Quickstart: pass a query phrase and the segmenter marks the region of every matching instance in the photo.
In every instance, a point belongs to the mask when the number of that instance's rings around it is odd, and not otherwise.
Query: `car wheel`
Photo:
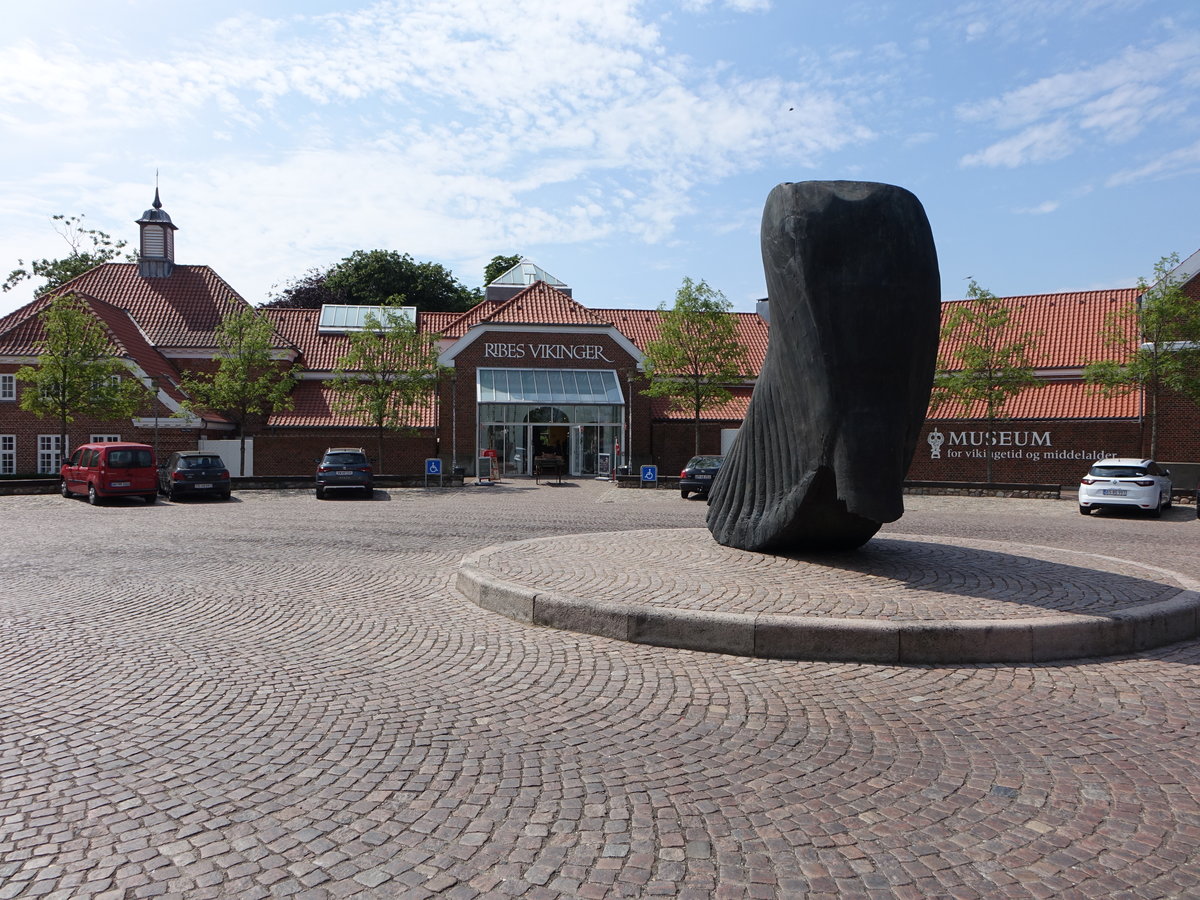
[[[681,497],[686,500],[689,496],[690,492],[688,489],[681,489]]]
[[[1163,507],[1165,509],[1169,509],[1172,507],[1173,503],[1172,495],[1168,493],[1165,500]]]
[[[1149,511],[1149,516],[1152,518],[1157,519],[1161,518],[1163,507],[1163,499],[1161,493],[1157,505]]]
[[[231,501],[231,492],[226,492],[221,495],[221,499],[225,501]]]
[[[65,479],[60,481],[60,491],[61,495],[65,498],[69,498],[72,496]]]
[[[315,492],[317,500],[324,500],[326,495],[323,488],[318,487]]]
[[[1079,513],[1086,516],[1090,515],[1091,509],[1088,507],[1080,504],[1079,509]]]
[[[154,505],[157,501],[158,497],[157,493],[152,493],[144,495],[144,500],[147,505]]]
[[[94,484],[89,484],[87,497],[89,505],[98,506],[102,500],[96,491]]]
[[[372,486],[365,486],[364,489],[366,499],[373,499],[374,490]]]

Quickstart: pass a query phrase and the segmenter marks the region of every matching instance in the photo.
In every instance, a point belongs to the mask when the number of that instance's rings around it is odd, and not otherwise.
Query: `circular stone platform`
[[[1130,561],[1080,552],[1000,542],[894,534],[878,537],[856,552],[815,556],[772,556],[719,546],[705,528],[570,535],[495,545],[463,558],[458,574],[458,589],[476,604],[522,622],[647,644],[766,658],[924,664],[1001,662],[1023,663],[1131,653],[1190,638],[1200,633],[1200,582],[1178,573]]]

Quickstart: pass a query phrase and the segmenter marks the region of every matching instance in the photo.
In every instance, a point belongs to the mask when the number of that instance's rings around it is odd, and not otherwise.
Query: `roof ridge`
[[[569,295],[550,284],[540,280],[529,285],[498,305],[489,315],[476,324],[492,321],[498,321],[498,317],[528,301],[537,295],[581,312],[585,318],[590,319],[597,325],[613,326],[612,322],[603,319]]]

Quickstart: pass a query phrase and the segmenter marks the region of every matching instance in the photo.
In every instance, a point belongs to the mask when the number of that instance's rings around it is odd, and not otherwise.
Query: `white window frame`
[[[16,400],[16,386],[14,374],[0,374],[0,402],[11,402]]]
[[[58,475],[63,460],[62,441],[62,436],[57,434],[50,435],[42,434],[38,436],[38,474]]]
[[[118,434],[92,434],[89,439],[89,442],[94,443],[106,443],[121,442],[121,436]]]
[[[9,434],[0,434],[0,475],[12,475],[16,473],[16,436]]]

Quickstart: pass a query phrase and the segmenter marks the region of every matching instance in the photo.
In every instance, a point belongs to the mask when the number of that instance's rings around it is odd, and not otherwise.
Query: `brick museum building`
[[[693,423],[690,415],[644,395],[643,349],[659,335],[659,311],[584,305],[567,286],[526,259],[485,287],[485,299],[465,313],[409,311],[420,331],[435,337],[446,374],[406,431],[388,433],[377,473],[418,475],[429,457],[473,475],[484,458],[506,479],[533,475],[533,459],[548,453],[561,458],[566,474],[582,477],[653,463],[665,474],[675,474],[693,451]],[[56,474],[62,457],[76,444],[96,440],[133,440],[155,445],[160,453],[195,448],[217,449],[237,472],[236,426],[217,413],[187,411],[181,381],[187,373],[216,367],[216,329],[223,317],[250,304],[210,267],[175,263],[175,226],[155,195],[155,204],[139,218],[139,261],[101,264],[0,320],[0,476]],[[1008,402],[1003,419],[989,435],[981,410],[945,406],[927,419],[910,472],[911,480],[982,482],[986,441],[992,444],[993,481],[1014,483],[1073,484],[1091,460],[1104,455],[1144,456],[1150,447],[1145,400],[1138,391],[1105,399],[1082,382],[1083,365],[1111,354],[1101,336],[1109,315],[1138,303],[1136,288],[1006,298],[1014,333],[1035,332],[1036,384]],[[329,446],[362,446],[375,456],[375,430],[335,409],[331,385],[335,370],[349,348],[348,334],[362,328],[370,307],[328,306],[318,309],[261,308],[274,328],[273,354],[281,364],[300,368],[291,408],[247,423],[246,475],[311,475],[316,458]],[[64,448],[56,422],[20,410],[17,369],[37,362],[42,333],[40,314],[55,297],[73,294],[101,324],[114,354],[150,389],[145,407],[129,420],[73,421]],[[748,360],[746,378],[730,387],[732,400],[703,414],[701,445],[703,452],[720,452],[736,434],[766,352],[770,313],[764,300],[756,313],[730,313]],[[1165,463],[1200,463],[1200,409],[1190,402],[1169,399],[1159,405],[1159,456]],[[1200,301],[1200,251],[1175,270],[1188,295]]]

